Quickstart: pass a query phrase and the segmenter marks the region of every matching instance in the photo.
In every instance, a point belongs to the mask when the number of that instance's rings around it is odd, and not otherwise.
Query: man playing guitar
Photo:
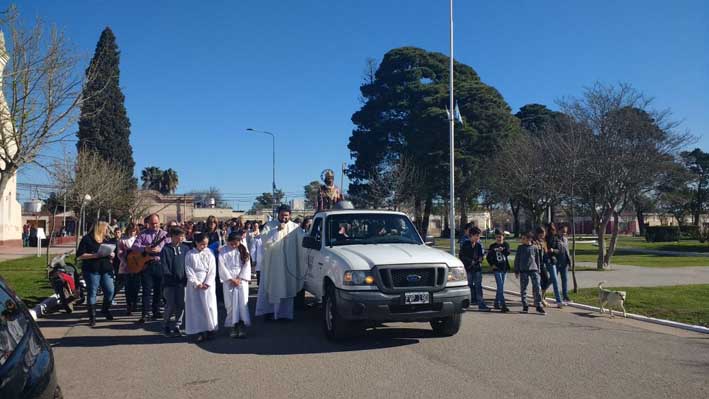
[[[131,249],[132,252],[143,253],[148,254],[152,259],[147,265],[141,274],[142,286],[142,311],[141,318],[137,321],[142,324],[146,319],[157,320],[161,319],[160,308],[162,293],[162,271],[159,263],[160,259],[159,255],[163,247],[169,240],[165,231],[160,228],[160,222],[158,214],[152,214],[146,218],[147,229],[140,233],[136,239]],[[150,308],[152,315],[148,314]]]

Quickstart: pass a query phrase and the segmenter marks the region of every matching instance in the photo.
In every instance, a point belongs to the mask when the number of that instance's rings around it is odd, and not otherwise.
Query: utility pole
[[[453,41],[454,37],[453,22],[453,0],[450,0],[450,12],[449,35],[450,39],[449,80],[449,111],[448,115],[449,121],[450,171],[449,204],[450,202],[449,211],[450,245],[451,254],[455,257],[455,191],[454,187],[455,183],[454,170],[454,115],[455,111],[454,104],[454,50]]]

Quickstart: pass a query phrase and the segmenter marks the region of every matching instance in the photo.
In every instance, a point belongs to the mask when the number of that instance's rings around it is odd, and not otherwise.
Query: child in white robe
[[[219,259],[219,271],[220,279],[223,285],[224,299],[226,310],[225,326],[231,326],[230,338],[246,338],[246,329],[251,323],[248,306],[249,288],[249,283],[251,279],[251,270],[250,255],[244,244],[244,231],[240,229],[229,234],[227,245],[220,250]]]
[[[208,247],[208,237],[203,233],[196,233],[193,240],[195,248],[189,251],[185,259],[185,269],[187,280],[185,308],[186,324],[186,331],[189,336],[193,337],[197,343],[214,336],[218,328],[218,319],[215,280],[217,269],[216,260],[212,252]]]

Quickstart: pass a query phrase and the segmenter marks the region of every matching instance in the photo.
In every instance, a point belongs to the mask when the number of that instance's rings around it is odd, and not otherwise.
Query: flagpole
[[[450,245],[451,254],[455,257],[455,199],[455,192],[454,187],[455,183],[454,176],[454,104],[454,53],[453,40],[454,36],[453,25],[453,0],[450,0],[450,22],[449,26],[450,30],[450,49],[449,72],[449,95],[450,99],[449,111],[449,130],[450,152],[450,188],[449,211]]]

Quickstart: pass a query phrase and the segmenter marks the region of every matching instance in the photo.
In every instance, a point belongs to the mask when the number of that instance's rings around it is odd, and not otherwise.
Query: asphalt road
[[[215,398],[232,397],[255,398],[318,398],[322,397],[371,398],[509,398],[513,397],[600,398],[709,398],[709,336],[595,314],[568,308],[562,310],[550,309],[548,315],[520,314],[518,304],[510,314],[466,312],[460,334],[449,338],[434,338],[427,323],[394,324],[368,331],[360,338],[341,344],[327,343],[320,330],[320,312],[316,307],[297,314],[295,322],[255,322],[247,340],[233,340],[224,335],[200,345],[186,343],[183,339],[168,339],[158,335],[158,322],[137,326],[134,318],[118,317],[112,322],[100,322],[94,330],[86,326],[84,318],[77,323],[77,315],[53,315],[39,323],[45,335],[53,343],[59,381],[67,398]]]

